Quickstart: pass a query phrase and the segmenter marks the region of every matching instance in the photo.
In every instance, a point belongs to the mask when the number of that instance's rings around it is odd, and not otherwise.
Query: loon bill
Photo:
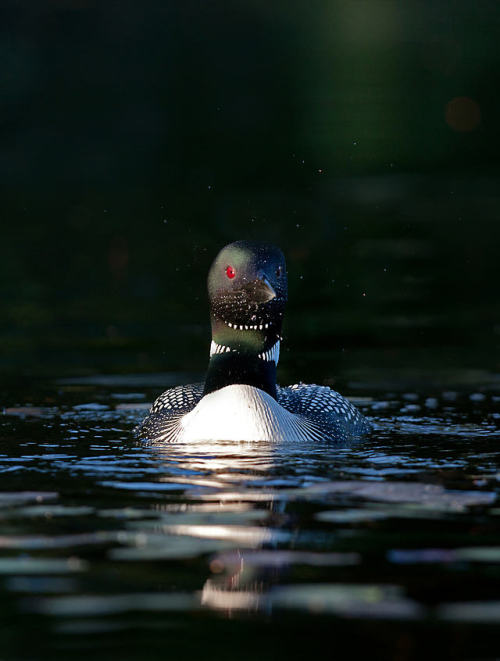
[[[359,438],[370,431],[371,425],[348,400],[328,387],[302,384],[280,387],[276,384],[276,368],[279,358],[282,323],[287,296],[287,279],[285,259],[280,249],[272,245],[256,242],[238,241],[224,247],[215,258],[208,275],[208,289],[212,334],[209,363],[205,383],[170,388],[158,397],[147,416],[136,429],[138,437],[156,442],[188,441],[247,441],[318,440],[347,441]]]

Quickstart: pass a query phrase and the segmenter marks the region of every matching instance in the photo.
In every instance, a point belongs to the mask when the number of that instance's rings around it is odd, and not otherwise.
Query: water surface
[[[8,633],[2,644],[4,658],[110,658],[163,658],[167,647],[173,658],[193,658],[201,654],[216,658],[281,658],[324,650],[325,645],[382,658],[418,658],[424,652],[451,658],[490,658],[498,650],[500,617],[499,450],[500,398],[496,380],[438,392],[377,390],[351,383],[350,396],[373,421],[376,428],[369,440],[349,446],[315,443],[198,443],[152,447],[137,442],[131,432],[169,376],[154,378],[105,376],[43,383],[27,402],[22,392],[13,393],[1,419],[0,572],[2,614]]]

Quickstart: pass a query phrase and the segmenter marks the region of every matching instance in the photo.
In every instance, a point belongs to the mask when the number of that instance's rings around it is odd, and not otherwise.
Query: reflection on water
[[[0,514],[0,576],[5,608],[11,620],[9,654],[33,654],[33,642],[22,635],[26,617],[43,631],[39,644],[50,658],[65,658],[74,644],[94,653],[105,635],[110,646],[118,645],[117,631],[148,631],[154,641],[166,627],[180,627],[178,616],[189,618],[191,635],[204,636],[226,616],[232,627],[224,632],[251,638],[250,629],[271,616],[276,627],[300,615],[317,627],[322,618],[330,618],[329,630],[343,636],[341,621],[385,622],[397,632],[409,622],[444,632],[450,623],[496,625],[500,622],[499,472],[500,402],[494,389],[466,392],[365,394],[355,401],[375,423],[375,435],[361,443],[343,447],[319,443],[202,443],[152,447],[139,444],[129,432],[142,416],[152,393],[133,386],[109,393],[107,386],[85,387],[84,395],[59,383],[58,407],[15,405],[0,420],[2,432]],[[494,629],[486,630],[484,640],[495,640]],[[121,656],[135,658],[132,646]]]

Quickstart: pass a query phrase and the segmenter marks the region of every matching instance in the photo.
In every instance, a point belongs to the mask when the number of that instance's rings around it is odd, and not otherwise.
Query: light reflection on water
[[[12,597],[21,632],[23,615],[51,619],[46,645],[56,644],[57,637],[125,630],[129,614],[200,613],[274,615],[285,613],[385,621],[500,622],[497,594],[500,579],[499,512],[498,502],[500,439],[497,397],[433,396],[432,415],[408,415],[407,402],[429,400],[419,396],[370,396],[357,402],[375,421],[376,433],[364,442],[342,447],[329,444],[205,443],[151,446],[140,445],[129,432],[144,414],[144,393],[123,393],[123,399],[96,387],[94,400],[52,407],[15,407],[1,419],[3,441],[0,461],[4,489],[0,496],[0,578],[3,591]]]

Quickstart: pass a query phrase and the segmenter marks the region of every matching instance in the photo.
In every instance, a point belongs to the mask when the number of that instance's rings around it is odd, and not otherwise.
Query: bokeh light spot
[[[472,99],[467,97],[455,97],[446,104],[445,115],[446,123],[454,130],[460,132],[467,132],[475,130],[479,125],[481,121],[481,112],[478,103]]]

